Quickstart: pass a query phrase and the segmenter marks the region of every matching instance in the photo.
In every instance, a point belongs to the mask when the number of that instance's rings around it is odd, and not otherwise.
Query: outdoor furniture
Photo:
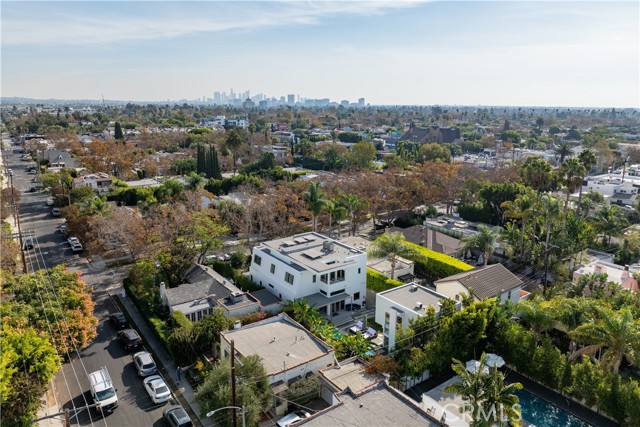
[[[493,353],[487,353],[486,356],[486,365],[490,367],[491,368],[500,368],[504,366],[505,362],[503,358]]]
[[[489,371],[487,366],[486,365],[482,365],[480,361],[474,360],[470,360],[466,362],[466,368],[468,372],[472,373],[476,373],[479,371],[484,374],[488,374]]]
[[[352,333],[362,332],[363,326],[363,325],[362,321],[358,321],[355,326],[352,327],[348,330]]]
[[[377,332],[372,328],[368,328],[366,332],[362,335],[367,339],[376,337],[377,336]]]

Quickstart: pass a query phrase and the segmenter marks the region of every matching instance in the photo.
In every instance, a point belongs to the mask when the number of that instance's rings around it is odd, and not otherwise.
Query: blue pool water
[[[522,410],[522,416],[523,420],[538,427],[592,427],[591,425],[583,421],[550,403],[536,396],[525,390],[520,390],[516,392],[519,397]]]

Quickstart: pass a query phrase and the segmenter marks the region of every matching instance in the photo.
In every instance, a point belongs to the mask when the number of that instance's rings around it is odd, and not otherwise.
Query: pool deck
[[[506,376],[507,382],[520,382],[524,387],[524,389],[540,398],[545,400],[584,421],[595,427],[619,427],[618,423],[607,418],[575,402],[548,388],[530,380],[514,371],[510,371]]]

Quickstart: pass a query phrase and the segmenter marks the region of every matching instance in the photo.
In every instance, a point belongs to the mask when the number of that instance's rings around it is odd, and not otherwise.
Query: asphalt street
[[[27,174],[27,166],[35,164],[20,160],[19,148],[4,140],[6,167],[13,171],[12,185],[22,193],[19,205],[20,221],[23,234],[33,235],[35,248],[25,252],[28,272],[65,263],[69,270],[81,273],[83,279],[93,290],[92,297],[95,303],[95,315],[99,320],[97,338],[87,347],[71,354],[72,363],[65,363],[53,382],[57,406],[62,409],[71,409],[72,425],[116,427],[143,426],[165,426],[161,411],[168,405],[157,405],[153,404],[134,368],[131,355],[126,351],[118,340],[116,331],[108,320],[109,314],[118,311],[109,294],[109,290],[117,287],[126,273],[126,269],[107,269],[103,263],[92,264],[81,254],[73,254],[64,236],[57,228],[65,220],[51,216],[51,207],[45,204],[49,194],[40,192],[29,192],[29,188],[36,184],[31,181],[34,175]],[[117,391],[119,405],[113,413],[103,418],[93,409],[77,411],[73,408],[81,408],[92,402],[87,374],[106,366]]]

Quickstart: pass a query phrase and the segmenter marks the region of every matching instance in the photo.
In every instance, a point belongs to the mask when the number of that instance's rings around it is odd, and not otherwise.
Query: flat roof
[[[277,316],[245,326],[239,329],[222,332],[220,336],[229,342],[233,339],[236,351],[243,356],[257,354],[262,358],[263,364],[268,375],[272,375],[282,371],[307,362],[333,352],[333,348],[323,342],[291,319],[286,314],[282,313]]]
[[[337,365],[321,370],[320,375],[324,377],[340,391],[343,391],[348,388],[354,393],[358,393],[384,380],[384,376],[380,374],[376,375],[371,375],[365,372],[365,367],[367,363],[356,357],[341,362]]]
[[[383,382],[359,394],[344,392],[337,397],[341,402],[309,417],[296,424],[311,427],[324,427],[328,426],[339,427],[368,426],[436,427],[441,425],[425,413],[417,403],[412,401]]]
[[[318,233],[310,232],[265,242],[254,248],[271,254],[276,257],[280,254],[290,259],[293,263],[311,270],[318,272],[333,270],[343,265],[352,264],[354,256],[366,255],[365,251],[357,249]],[[330,246],[325,249],[325,244]]]
[[[439,302],[448,298],[447,297],[420,285],[412,284],[401,286],[382,292],[378,294],[403,307],[418,314],[424,314],[429,306],[433,306],[437,313],[439,310]],[[417,302],[422,303],[422,309],[418,309]]]

